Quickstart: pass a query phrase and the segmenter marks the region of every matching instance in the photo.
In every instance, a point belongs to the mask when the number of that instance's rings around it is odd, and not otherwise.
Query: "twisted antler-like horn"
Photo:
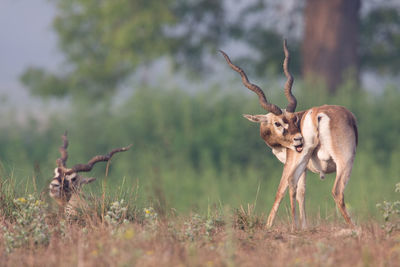
[[[132,145],[133,144],[127,145],[129,146],[114,149],[109,153],[105,155],[99,155],[95,156],[86,164],[78,164],[73,167],[70,169],[66,170],[66,174],[70,174],[74,172],[90,172],[93,167],[95,163],[109,161],[115,153],[127,151]]]
[[[60,145],[59,151],[61,155],[61,157],[56,160],[57,165],[58,167],[63,169],[66,168],[66,162],[68,158],[67,148],[68,146],[67,131],[65,131],[64,135],[61,136],[61,137],[63,141],[63,145],[61,147]]]
[[[227,54],[221,50],[219,50],[221,53],[225,58],[227,62],[230,67],[241,75],[243,84],[249,89],[257,94],[259,98],[259,102],[262,107],[266,110],[273,113],[273,114],[278,115],[282,114],[282,112],[280,108],[276,105],[269,103],[266,98],[264,93],[257,85],[250,83],[244,71],[239,67],[233,64]]]
[[[68,155],[67,150],[68,144],[67,131],[65,131],[64,135],[61,136],[63,141],[63,144],[59,149],[61,156],[61,157],[56,160],[57,166],[61,169],[64,174],[71,174],[75,172],[89,172],[93,167],[95,163],[103,161],[109,161],[115,153],[127,151],[132,145],[133,144],[127,145],[129,146],[114,149],[109,153],[105,155],[99,155],[95,156],[86,164],[78,164],[71,168],[67,168],[66,166],[66,162],[68,158]]]
[[[286,78],[287,76],[287,80],[285,84],[284,91],[286,97],[288,101],[289,102],[287,106],[286,111],[290,112],[294,112],[296,108],[297,104],[297,101],[295,97],[291,92],[294,79],[288,69],[288,65],[290,60],[290,54],[288,50],[287,45],[286,38],[283,43],[283,46],[285,57],[283,65],[283,68]]]

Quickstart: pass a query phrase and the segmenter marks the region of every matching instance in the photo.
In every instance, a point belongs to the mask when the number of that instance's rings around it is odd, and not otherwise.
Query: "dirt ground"
[[[225,224],[211,227],[194,221],[188,222],[170,221],[153,224],[142,224],[129,223],[117,228],[101,225],[69,225],[61,231],[54,229],[48,246],[22,248],[18,248],[9,253],[5,252],[4,241],[0,247],[1,251],[0,266],[7,266],[194,266],[400,266],[400,233],[396,232],[389,234],[382,229],[378,223],[370,221],[360,225],[355,229],[350,229],[339,223],[322,223],[318,226],[303,230],[292,231],[288,225],[283,224],[275,226],[271,229],[267,229],[263,226],[245,229],[232,225]]]

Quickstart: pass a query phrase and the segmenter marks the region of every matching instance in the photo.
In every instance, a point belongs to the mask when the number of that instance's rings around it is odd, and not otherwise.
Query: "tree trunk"
[[[358,81],[358,73],[359,69],[357,52],[358,40],[360,0],[307,0],[305,11],[305,32],[302,50],[303,58],[303,63],[302,70],[305,78],[311,80],[320,79],[325,82],[330,93],[334,93],[346,76],[345,74],[350,72],[354,74],[354,78]]]

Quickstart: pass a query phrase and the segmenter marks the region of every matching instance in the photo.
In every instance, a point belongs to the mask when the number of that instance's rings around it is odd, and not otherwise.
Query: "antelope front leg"
[[[286,190],[288,186],[288,182],[287,177],[283,176],[281,178],[280,184],[279,184],[275,199],[273,206],[269,214],[267,222],[267,226],[268,228],[272,227],[277,212],[282,199],[284,197]]]
[[[301,222],[302,220],[302,227],[304,228],[306,224],[305,219],[304,195],[305,193],[305,178],[306,166],[311,156],[311,150],[307,150],[300,153],[287,149],[287,159],[284,170],[284,174],[287,175],[288,184],[289,188],[291,209],[292,221],[292,229],[298,228],[297,227],[296,202],[295,204],[296,198],[299,203]],[[297,192],[299,194],[297,197]]]
[[[306,172],[305,169],[299,178],[297,175],[293,175],[292,179],[292,185],[289,181],[290,204],[291,204],[292,226],[292,230],[298,226],[298,222],[296,210],[296,205],[295,200],[297,200],[299,207],[299,209],[301,228],[304,229],[307,227],[306,219],[305,206],[305,184]]]
[[[287,160],[285,164],[280,182],[278,188],[273,206],[268,217],[267,224],[268,228],[272,227],[277,212],[280,204],[284,196],[288,186],[294,190],[290,190],[291,205],[292,215],[295,214],[295,205],[294,201],[296,198],[296,191],[297,183],[299,176],[294,179],[296,180],[292,182],[288,179],[293,179],[293,174],[295,173],[297,165],[296,165],[294,160],[301,155],[296,152],[292,151],[291,152],[288,148],[287,153]],[[293,220],[296,216],[292,216]],[[290,183],[293,185],[290,187]],[[297,155],[292,153],[297,153]],[[303,168],[305,168],[305,164],[304,166]]]
[[[293,174],[294,172],[292,164],[285,164],[284,170],[279,184],[274,203],[268,217],[267,224],[267,228],[272,227],[274,221],[280,204],[285,194],[288,187],[289,187],[290,200],[291,206],[292,222],[294,227],[296,224],[296,219],[295,204],[296,196],[297,180],[293,182]]]
[[[305,197],[306,183],[305,185],[306,179],[306,171],[304,171],[302,175],[300,177],[297,185],[297,189],[296,198],[299,206],[299,210],[301,227],[303,229],[307,228],[306,216],[305,207]]]
[[[289,178],[289,193],[291,209],[292,227],[292,231],[294,231],[297,227],[298,223],[297,223],[296,204],[297,183],[298,182],[294,180],[294,177],[290,177],[292,178]]]

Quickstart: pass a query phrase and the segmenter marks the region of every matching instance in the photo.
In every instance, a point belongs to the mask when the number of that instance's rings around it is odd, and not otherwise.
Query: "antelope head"
[[[120,152],[127,151],[131,146],[119,148],[113,150],[109,153],[105,155],[99,155],[95,156],[86,164],[78,164],[71,168],[66,168],[66,163],[68,156],[67,150],[68,144],[67,133],[66,131],[62,137],[63,145],[59,149],[61,157],[56,160],[57,166],[54,171],[54,175],[51,182],[49,186],[49,193],[52,198],[56,200],[59,205],[64,205],[70,201],[72,194],[78,193],[82,186],[82,185],[87,184],[93,182],[96,178],[91,177],[87,178],[80,175],[77,173],[84,172],[89,172],[97,162],[102,162],[109,161],[115,153]]]
[[[249,120],[260,124],[260,135],[267,145],[272,148],[278,148],[285,147],[301,153],[303,146],[303,138],[300,129],[300,122],[302,113],[295,113],[297,101],[291,91],[293,82],[294,80],[288,69],[290,56],[285,39],[283,45],[285,57],[283,65],[284,72],[287,79],[284,91],[289,103],[285,109],[281,109],[276,105],[268,102],[263,91],[255,84],[250,83],[244,71],[239,67],[233,64],[227,54],[222,51],[220,51],[225,58],[230,67],[241,75],[243,84],[250,90],[254,92],[258,95],[260,104],[269,114],[252,115],[244,114],[244,117]]]

